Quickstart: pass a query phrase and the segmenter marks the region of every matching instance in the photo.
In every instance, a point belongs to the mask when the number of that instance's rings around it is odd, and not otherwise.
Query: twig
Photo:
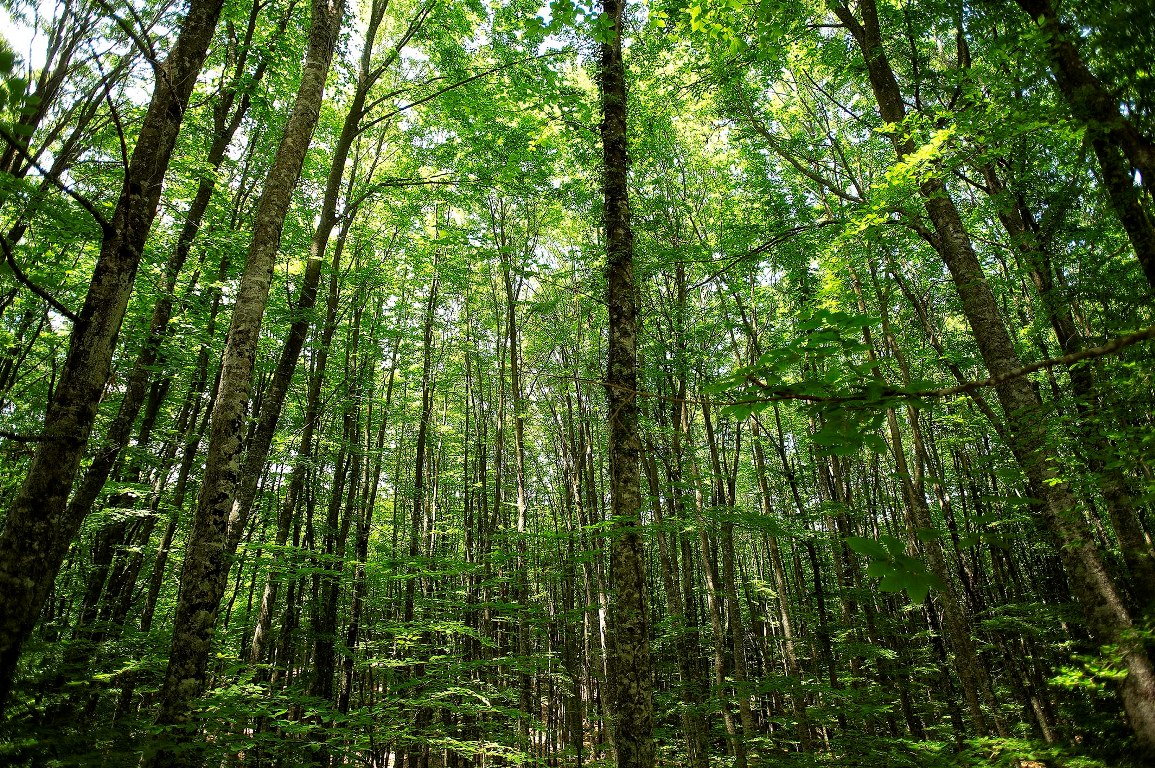
[[[129,22],[116,13],[115,9],[105,0],[96,0],[96,4],[112,19],[154,69],[158,73],[163,71],[151,41],[144,37],[150,34],[149,29],[130,4],[125,4],[134,21],[140,27],[140,31],[135,30]]]
[[[811,225],[801,225],[793,227],[777,235],[771,239],[743,253],[728,260],[725,265],[704,279],[690,286],[688,290],[693,291],[711,282],[738,264],[746,260],[762,254],[788,241],[794,237],[841,222],[834,220],[827,219]]]
[[[472,82],[531,61],[551,58],[569,52],[568,48],[537,55],[522,58],[502,65],[496,66],[471,76],[455,82],[424,97],[397,108],[387,117],[390,117],[437,98],[447,92]]]

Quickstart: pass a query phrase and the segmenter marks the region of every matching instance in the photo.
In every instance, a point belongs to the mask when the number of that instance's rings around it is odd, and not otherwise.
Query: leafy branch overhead
[[[926,600],[931,589],[945,589],[945,584],[937,575],[929,571],[923,559],[907,554],[905,543],[894,536],[884,535],[875,540],[861,537],[847,537],[846,542],[848,547],[856,553],[868,559],[866,575],[879,579],[879,589],[884,592],[896,592],[905,591],[913,603],[920,604]],[[926,532],[929,537],[937,536],[936,532]]]
[[[1038,371],[1078,364],[1119,353],[1126,348],[1155,338],[1155,325],[1069,354],[1024,365],[998,375],[938,388],[930,382],[917,382],[901,387],[890,385],[878,374],[882,361],[862,358],[871,346],[860,341],[862,329],[878,324],[879,318],[820,309],[796,327],[803,335],[761,356],[753,364],[736,368],[731,374],[704,387],[703,392],[717,397],[728,413],[739,419],[763,412],[774,403],[793,400],[811,404],[827,423],[813,435],[815,444],[832,453],[847,455],[864,446],[881,453],[887,450],[886,442],[875,433],[887,411],[907,402],[951,397],[1002,384]],[[789,375],[801,369],[805,377],[791,381]]]

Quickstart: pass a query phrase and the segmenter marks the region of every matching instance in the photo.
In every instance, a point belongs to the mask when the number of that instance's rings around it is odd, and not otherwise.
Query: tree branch
[[[0,430],[0,438],[6,439],[15,442],[29,443],[42,441],[42,437],[38,435],[22,435],[4,430]]]
[[[746,380],[767,391],[766,396],[728,401],[712,401],[714,405],[731,406],[751,405],[791,400],[815,403],[863,403],[886,398],[939,398],[972,393],[980,389],[998,386],[1006,382],[1040,370],[1061,366],[1068,366],[1087,360],[1108,356],[1135,344],[1155,338],[1155,325],[1112,340],[1105,344],[1058,357],[1035,362],[985,379],[965,382],[954,386],[923,390],[887,387],[869,395],[865,392],[845,395],[812,395],[770,385],[751,375]],[[637,396],[655,398],[665,401],[701,405],[705,402],[702,398],[679,397],[640,390],[626,390]],[[539,374],[549,378],[573,380],[592,385],[625,389],[602,380],[568,375]]]
[[[61,303],[46,290],[37,285],[25,274],[16,261],[13,251],[5,237],[0,236],[0,246],[16,280],[50,305],[57,313],[62,315],[74,323],[78,322],[78,316]]]
[[[71,198],[93,217],[106,237],[113,232],[112,224],[88,198],[72,189],[62,181],[51,171],[43,168],[20,141],[9,132],[6,128],[0,127],[0,137],[11,147],[43,177],[54,185]]]
[[[747,381],[769,391],[767,397],[732,401],[729,405],[751,404],[781,400],[797,400],[820,403],[841,403],[864,402],[881,398],[939,398],[970,393],[985,388],[997,387],[1009,381],[1040,370],[1063,366],[1070,366],[1083,361],[1108,356],[1135,344],[1155,338],[1155,326],[1150,326],[1139,331],[1114,339],[1103,345],[1083,349],[1073,353],[1028,364],[985,379],[965,382],[954,386],[923,390],[900,388],[884,388],[873,394],[859,393],[848,395],[811,395],[774,387],[752,376],[747,376]]]

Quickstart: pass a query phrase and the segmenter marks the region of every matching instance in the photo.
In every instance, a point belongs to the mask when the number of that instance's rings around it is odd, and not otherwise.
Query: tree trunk
[[[1068,366],[1067,370],[1078,416],[1077,432],[1085,446],[1088,466],[1096,477],[1130,577],[1129,587],[1138,607],[1145,611],[1155,604],[1155,555],[1143,532],[1139,517],[1122,471],[1112,459],[1113,451],[1101,428],[1094,423],[1100,394],[1096,379],[1097,369],[1094,363]],[[980,168],[998,207],[998,216],[1014,246],[1023,256],[1034,284],[1040,295],[1046,315],[1065,355],[1081,351],[1080,336],[1070,307],[1063,304],[1054,279],[1052,261],[1048,252],[1039,241],[1039,229],[1034,215],[1020,196],[1011,198],[993,166],[987,164]]]
[[[625,70],[622,55],[623,0],[602,0],[603,15],[611,21],[607,40],[601,44],[599,80],[603,114],[602,120],[604,223],[608,255],[607,268],[609,327],[607,389],[612,520],[610,665],[612,734],[618,768],[653,768],[655,757],[650,651],[646,591],[646,573],[642,537],[637,390],[637,295],[633,259],[633,236],[628,198],[627,105]]]
[[[1009,446],[1026,478],[1031,496],[1042,501],[1033,509],[1055,538],[1068,580],[1085,615],[1089,629],[1098,644],[1116,646],[1128,673],[1118,689],[1133,731],[1142,748],[1155,751],[1155,669],[1142,643],[1133,636],[1133,623],[1119,591],[1105,565],[1071,491],[1048,456],[1048,436],[1040,402],[1028,379],[1022,377],[1007,379],[995,389],[1006,418]],[[1022,366],[949,190],[941,179],[934,176],[921,185],[924,206],[937,234],[940,254],[950,272],[981,355],[992,376],[999,376]],[[906,111],[897,82],[885,54],[874,0],[862,0],[859,10],[861,22],[845,6],[833,6],[837,16],[849,29],[864,56],[870,81],[884,122],[898,125],[905,119]],[[915,150],[909,139],[898,138],[894,148],[900,160]]]
[[[312,311],[315,305],[325,256],[334,229],[340,220],[336,247],[341,249],[355,216],[354,203],[346,198],[346,211],[338,212],[343,184],[350,190],[358,179],[358,164],[354,162],[347,184],[344,175],[354,143],[363,132],[369,91],[424,21],[429,11],[429,6],[421,8],[405,33],[379,66],[373,67],[376,37],[388,3],[383,0],[375,0],[370,7],[363,41],[357,81],[335,145],[318,216],[288,335],[271,378],[262,395],[257,426],[247,447],[229,523],[230,548],[235,549],[235,543],[245,526],[256,496],[257,483],[267,459],[282,409],[310,328]],[[333,258],[333,271],[339,271],[340,258]]]
[[[254,230],[235,304],[214,407],[205,472],[181,578],[181,591],[176,613],[172,649],[162,692],[158,726],[176,726],[171,736],[177,744],[191,740],[191,703],[204,689],[213,628],[226,585],[231,557],[227,542],[227,523],[237,485],[244,434],[244,416],[250,393],[256,349],[284,221],[319,114],[323,93],[343,13],[343,0],[313,0],[307,56],[297,97],[266,181],[255,219]],[[196,764],[195,749],[171,750],[165,748],[153,755],[151,765]]]
[[[84,304],[71,333],[66,362],[48,407],[38,447],[25,479],[8,512],[0,539],[0,654],[0,715],[6,707],[22,646],[36,622],[68,549],[82,522],[66,514],[68,496],[87,443],[110,370],[112,357],[146,239],[158,209],[163,180],[189,100],[204,62],[223,6],[223,0],[192,0],[170,56],[157,69],[154,90],[111,221],[104,223],[100,254]]]
[[[251,76],[251,84],[242,94],[240,90],[247,75],[244,70],[260,7],[254,2],[233,81],[218,97],[213,107],[214,132],[206,159],[207,168],[187,212],[172,255],[165,267],[165,286],[153,308],[148,333],[129,375],[117,414],[109,426],[103,443],[94,456],[69,504],[69,516],[82,519],[87,515],[128,443],[130,432],[143,404],[150,379],[160,357],[161,346],[168,332],[168,326],[173,314],[176,284],[204,218],[216,186],[218,172],[226,153],[250,106],[249,91],[260,83],[266,70],[265,62],[261,62]],[[278,33],[289,23],[289,13],[282,20]],[[241,101],[232,107],[239,93]]]
[[[1132,169],[1139,171],[1148,195],[1155,191],[1155,143],[1141,132],[1131,120],[1120,113],[1118,100],[1091,71],[1082,57],[1067,26],[1061,21],[1051,0],[1015,0],[1018,4],[1044,31],[1051,60],[1051,68],[1060,91],[1077,121],[1085,127],[1099,163],[1108,196],[1131,242],[1151,289],[1155,292],[1155,222],[1142,190],[1134,186]],[[1148,18],[1131,20],[1137,23],[1151,23]]]

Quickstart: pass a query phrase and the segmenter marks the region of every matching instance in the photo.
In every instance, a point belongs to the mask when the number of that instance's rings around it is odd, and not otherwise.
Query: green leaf
[[[894,571],[885,575],[881,580],[879,585],[879,589],[884,592],[897,592],[907,590],[909,585],[908,575],[897,571]]]
[[[876,540],[860,537],[847,537],[846,540],[847,545],[850,549],[858,554],[866,556],[876,560],[880,560],[884,561],[888,559],[888,553],[885,547]]]

